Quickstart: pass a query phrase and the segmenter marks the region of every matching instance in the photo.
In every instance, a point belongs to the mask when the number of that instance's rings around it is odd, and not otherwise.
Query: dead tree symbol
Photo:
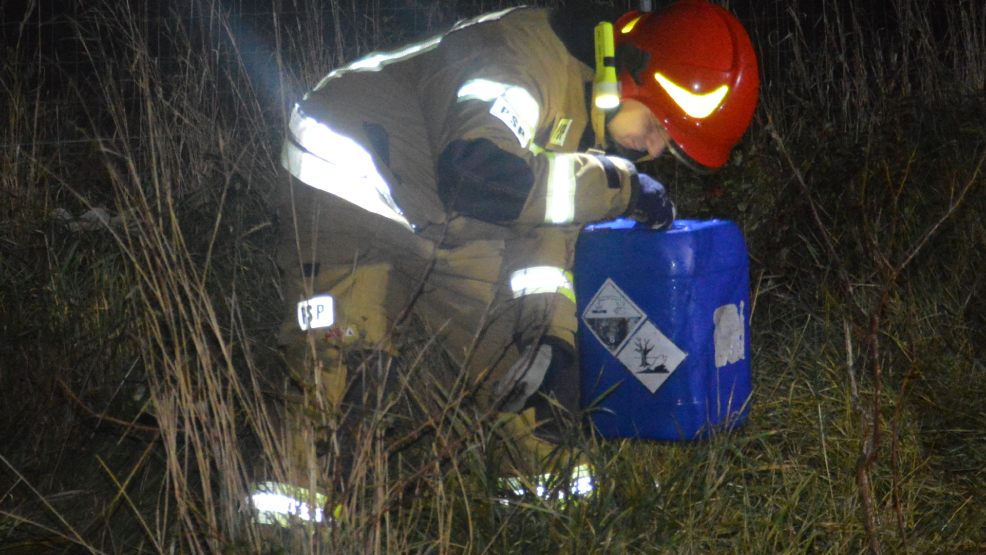
[[[653,369],[649,368],[648,354],[656,347],[648,340],[637,338],[634,341],[635,348],[634,351],[640,354],[640,368],[643,368],[645,373],[668,373],[667,368],[662,364],[656,365]]]

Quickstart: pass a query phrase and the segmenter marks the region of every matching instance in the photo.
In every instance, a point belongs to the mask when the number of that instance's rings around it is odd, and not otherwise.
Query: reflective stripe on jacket
[[[631,195],[632,164],[619,158],[576,152],[589,123],[587,91],[594,71],[571,55],[549,25],[547,9],[513,8],[460,23],[444,34],[389,52],[374,53],[330,73],[294,109],[282,159],[286,168],[300,180],[417,231],[439,228],[457,215],[502,225],[583,224],[626,214]]]

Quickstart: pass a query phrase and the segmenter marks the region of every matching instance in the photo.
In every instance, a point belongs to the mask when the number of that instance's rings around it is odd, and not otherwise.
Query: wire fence
[[[454,24],[458,19],[510,5],[527,4],[554,5],[557,1],[522,2],[506,0],[456,0],[437,2],[426,0],[185,0],[183,5],[155,0],[26,0],[0,2],[0,37],[6,56],[1,62],[4,101],[12,111],[21,108],[25,98],[48,124],[24,134],[8,131],[0,136],[0,149],[46,146],[92,145],[118,136],[100,136],[90,123],[99,116],[92,113],[92,87],[98,78],[106,78],[105,68],[117,64],[113,76],[126,104],[139,100],[133,91],[131,72],[125,67],[127,40],[132,46],[135,36],[157,67],[164,72],[181,64],[190,44],[196,44],[201,55],[216,54],[222,41],[235,43],[236,55],[257,87],[270,89],[285,76],[271,72],[278,59],[289,68],[306,63],[306,55],[324,62],[321,72],[372,50],[389,48]],[[298,44],[299,34],[307,34],[305,45]],[[130,37],[117,36],[120,32],[133,33]],[[21,93],[19,101],[12,100],[14,93]],[[227,94],[238,94],[231,88]]]
[[[178,22],[189,28],[218,25],[217,17],[222,17],[236,29],[248,33],[263,41],[270,41],[277,25],[287,33],[302,20],[318,16],[328,23],[327,45],[339,42],[330,34],[337,33],[344,35],[346,46],[384,48],[424,33],[450,25],[459,19],[511,5],[559,5],[559,0],[449,0],[443,1],[417,0],[185,0],[184,6],[156,0],[124,0],[120,2],[81,0],[25,0],[0,3],[0,40],[8,49],[17,46],[31,55],[14,61],[18,66],[57,63],[62,70],[72,73],[83,71],[90,65],[85,49],[80,47],[80,40],[92,38],[90,25],[93,18],[104,16],[106,5],[125,6],[124,11],[132,16],[143,34],[149,48],[166,58],[170,38]]]
[[[593,6],[612,6],[615,14],[637,6],[637,0],[437,0],[185,0],[178,2],[139,0],[7,0],[0,2],[0,37],[5,49],[0,65],[3,96],[9,97],[14,90],[37,104],[38,116],[52,123],[44,133],[15,133],[1,129],[0,148],[36,145],[74,145],[100,141],[89,122],[87,85],[99,77],[96,66],[111,63],[92,52],[92,46],[117,40],[105,19],[115,15],[127,21],[162,72],[179,64],[188,52],[175,47],[177,38],[197,44],[202,56],[221,50],[216,37],[235,42],[236,54],[253,86],[264,91],[288,89],[288,96],[299,96],[329,69],[373,50],[390,48],[447,27],[459,19],[521,3],[575,10]],[[983,33],[985,14],[975,3],[958,0],[947,9],[924,7],[917,0],[896,0],[891,7],[876,8],[860,3],[817,3],[794,0],[722,0],[747,26],[759,52],[764,87],[782,90],[776,83],[794,79],[803,84],[793,101],[809,97],[841,108],[840,116],[852,122],[852,115],[879,105],[879,93],[889,85],[908,95],[914,83],[935,86],[942,81],[930,68],[955,66],[972,84],[986,82]],[[129,68],[123,66],[113,72],[122,92],[128,91]],[[293,71],[306,77],[286,84]],[[791,66],[810,72],[805,75],[792,75]],[[656,9],[672,0],[654,1]],[[964,44],[953,37],[967,37]],[[231,86],[226,94],[238,94]],[[938,47],[925,47],[938,40]]]

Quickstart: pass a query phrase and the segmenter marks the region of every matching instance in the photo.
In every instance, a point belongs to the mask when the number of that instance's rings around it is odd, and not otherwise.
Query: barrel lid
[[[615,220],[591,224],[584,229],[580,237],[577,259],[591,258],[593,264],[617,265],[653,275],[672,276],[686,276],[734,269],[748,266],[748,256],[742,233],[737,225],[731,221],[722,219],[697,220],[685,219],[675,220],[670,229],[660,231],[638,226],[637,222],[631,219],[622,218]]]

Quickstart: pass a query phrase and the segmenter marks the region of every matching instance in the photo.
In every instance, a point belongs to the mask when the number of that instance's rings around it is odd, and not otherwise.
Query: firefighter
[[[748,35],[733,14],[704,0],[681,0],[658,12],[629,12],[610,24],[564,12],[518,6],[462,22],[441,35],[389,52],[372,53],[330,73],[293,108],[281,161],[294,178],[283,190],[278,209],[284,232],[278,255],[287,315],[281,338],[293,371],[319,367],[327,398],[338,403],[352,372],[342,355],[347,349],[373,349],[399,355],[394,332],[410,316],[422,322],[460,367],[483,384],[481,399],[500,410],[550,419],[549,404],[574,411],[579,407],[576,341],[577,320],[571,273],[575,241],[584,224],[620,217],[636,218],[640,226],[662,229],[671,224],[675,211],[661,184],[634,166],[669,150],[688,166],[705,171],[722,166],[750,123],[758,94],[757,62]]]

